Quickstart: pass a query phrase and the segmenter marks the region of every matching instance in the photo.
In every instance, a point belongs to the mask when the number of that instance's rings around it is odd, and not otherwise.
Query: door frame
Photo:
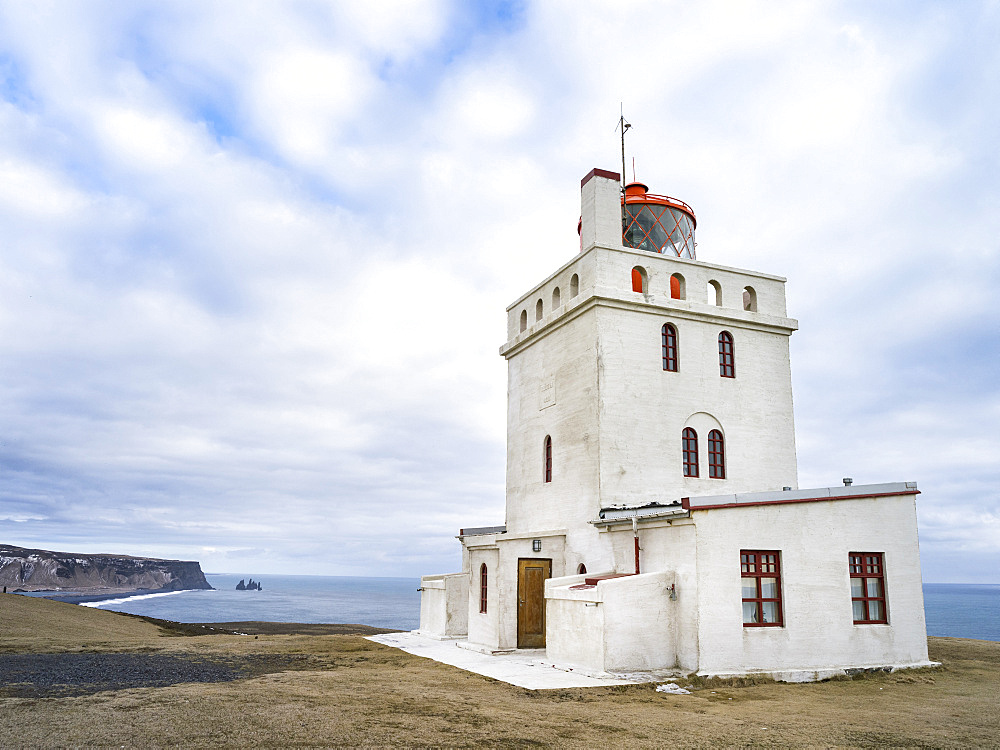
[[[545,648],[545,610],[544,581],[552,577],[552,558],[527,558],[519,557],[517,568],[517,648]],[[540,634],[524,632],[527,603],[525,597],[527,593],[524,586],[524,568],[533,564],[539,564],[547,569],[539,595],[541,599],[535,603],[540,608],[542,626]]]

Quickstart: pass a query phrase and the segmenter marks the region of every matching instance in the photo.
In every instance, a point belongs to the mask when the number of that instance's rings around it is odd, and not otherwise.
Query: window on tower
[[[488,581],[487,566],[484,562],[480,568],[480,613],[487,613],[488,591]]]
[[[637,292],[644,293],[648,291],[647,284],[647,276],[646,271],[641,267],[637,266],[632,269],[632,291]]]
[[[538,299],[536,304],[535,317],[536,322],[541,320],[543,316],[543,312],[544,308],[542,299]]]
[[[733,336],[728,331],[724,331],[719,334],[718,340],[719,346],[719,355],[720,377],[735,378],[734,347]]]
[[[682,435],[682,449],[683,475],[686,477],[699,477],[698,452],[698,437],[696,431],[691,428],[684,428]]]
[[[549,484],[552,480],[552,441],[551,436],[546,436],[544,442],[544,482]]]
[[[677,332],[673,325],[668,323],[663,325],[661,330],[662,350],[662,362],[664,371],[677,372],[678,368]]]
[[[573,274],[570,281],[570,297],[573,298],[577,296],[579,292],[579,278],[578,274]]]
[[[721,431],[713,429],[709,432],[708,437],[709,477],[711,478],[726,479],[725,466],[724,441]]]
[[[527,327],[528,319],[527,310],[522,310],[520,314],[519,329],[520,332],[524,332]]]
[[[686,299],[685,279],[682,274],[676,273],[671,275],[670,280],[670,297],[673,299]]]
[[[707,301],[709,305],[722,306],[722,292],[721,285],[716,280],[710,280],[707,284]]]

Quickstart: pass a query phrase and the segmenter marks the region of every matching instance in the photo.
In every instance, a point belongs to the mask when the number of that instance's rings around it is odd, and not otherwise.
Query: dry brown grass
[[[48,652],[73,651],[97,651],[132,646],[140,646],[158,638],[161,632],[160,628],[139,618],[124,617],[116,613],[60,602],[11,594],[0,594],[0,652],[18,652],[42,650]]]
[[[367,747],[403,746],[702,747],[842,746],[977,747],[1000,745],[1000,709],[995,691],[1000,683],[1000,643],[951,639],[930,639],[932,657],[944,663],[943,668],[802,685],[764,683],[740,687],[709,684],[688,697],[656,693],[651,685],[546,691],[525,690],[346,635],[290,635],[164,637],[157,627],[143,640],[132,623],[119,625],[133,637],[123,648],[224,658],[295,656],[293,668],[275,673],[265,666],[257,677],[231,682],[111,691],[73,698],[0,698],[0,747],[104,746],[275,747],[302,746]],[[37,627],[35,645],[66,643]],[[0,648],[9,650],[10,640],[0,633]],[[88,642],[104,649],[106,642],[92,636]]]

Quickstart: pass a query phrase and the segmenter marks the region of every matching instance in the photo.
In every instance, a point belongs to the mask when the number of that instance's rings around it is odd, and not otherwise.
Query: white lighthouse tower
[[[595,672],[662,668],[709,673],[816,671],[872,663],[927,663],[917,548],[914,483],[798,490],[788,341],[798,322],[787,317],[783,278],[697,260],[694,211],[685,203],[632,183],[621,190],[618,174],[594,168],[581,182],[580,253],[507,307],[507,340],[499,351],[508,361],[506,520],[502,526],[462,529],[463,573],[423,577],[420,633],[462,639],[459,645],[489,652],[546,647],[550,660]],[[834,638],[829,623],[842,626]]]

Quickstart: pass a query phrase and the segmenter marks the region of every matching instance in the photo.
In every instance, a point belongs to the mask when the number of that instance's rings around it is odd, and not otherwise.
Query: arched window
[[[579,278],[578,274],[574,274],[571,278],[570,283],[570,298],[573,298],[577,296],[579,292]]]
[[[708,439],[709,474],[710,478],[726,479],[725,466],[724,440],[721,431],[713,429],[709,432]]]
[[[734,348],[733,337],[729,332],[724,331],[719,334],[718,340],[719,344],[719,353],[720,377],[735,378]]]
[[[582,575],[587,573],[587,571],[586,567],[584,563],[580,563],[578,566],[577,574]]]
[[[484,562],[480,568],[480,613],[487,613],[488,591],[488,583],[487,566]]]
[[[663,371],[678,372],[678,366],[677,333],[673,325],[668,323],[663,325],[661,330],[662,350]]]
[[[671,274],[670,281],[670,297],[673,299],[686,299],[685,279],[680,273]]]
[[[755,291],[751,286],[746,286],[743,292],[743,309],[746,311],[752,311],[756,312],[758,310],[757,303],[757,296]]]
[[[546,436],[544,442],[544,482],[549,483],[552,481],[552,441],[551,436]]]
[[[540,299],[538,299],[536,304],[535,315],[535,320],[536,322],[541,320],[543,316],[543,301]]]
[[[722,294],[721,285],[716,280],[709,280],[707,287],[707,301],[709,305],[722,306]]]
[[[635,292],[645,293],[647,290],[647,278],[646,271],[641,267],[637,266],[632,269],[632,290]]]
[[[696,431],[691,428],[684,428],[682,435],[682,445],[683,473],[685,477],[699,477],[698,452],[698,439]]]
[[[522,310],[520,316],[519,331],[522,332],[526,331],[528,320],[527,310]]]
[[[558,309],[561,305],[561,293],[559,287],[555,287],[552,294],[552,306],[553,310]]]

